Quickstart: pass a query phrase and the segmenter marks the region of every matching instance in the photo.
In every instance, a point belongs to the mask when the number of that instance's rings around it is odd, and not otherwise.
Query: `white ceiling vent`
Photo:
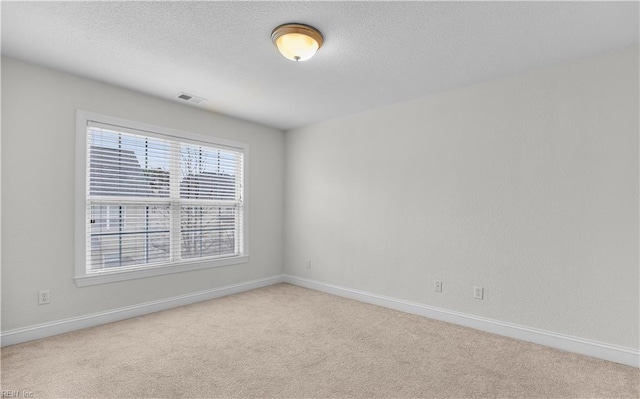
[[[177,98],[193,104],[199,104],[205,101],[207,99],[185,93],[180,93],[177,97]]]

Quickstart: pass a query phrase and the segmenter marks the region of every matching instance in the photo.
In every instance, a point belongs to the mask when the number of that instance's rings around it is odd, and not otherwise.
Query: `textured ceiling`
[[[293,128],[402,101],[638,44],[638,2],[224,2],[2,2],[2,54],[169,99],[174,99],[181,91],[209,99],[200,107],[283,129]],[[325,35],[325,44],[313,59],[297,64],[282,57],[271,44],[270,33],[275,26],[288,22],[300,22],[316,26]]]

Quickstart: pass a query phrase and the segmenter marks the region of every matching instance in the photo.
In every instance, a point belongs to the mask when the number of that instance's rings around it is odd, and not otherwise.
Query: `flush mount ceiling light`
[[[282,55],[288,59],[295,61],[305,61],[312,57],[323,44],[323,35],[316,29],[307,25],[295,23],[289,23],[278,26],[274,29],[271,35],[273,43],[278,49]]]

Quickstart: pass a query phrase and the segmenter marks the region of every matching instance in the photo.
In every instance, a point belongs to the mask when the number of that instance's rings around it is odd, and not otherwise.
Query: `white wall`
[[[282,270],[283,170],[284,135],[280,131],[122,89],[9,59],[2,58],[2,327],[3,331],[205,290],[226,285],[279,274]],[[249,197],[250,225],[250,261],[244,264],[79,288],[74,284],[74,195],[75,113],[77,108],[161,126],[244,142],[250,145]],[[51,289],[51,304],[38,306],[37,291]]]
[[[639,348],[638,160],[638,48],[634,48],[567,65],[515,76],[314,125],[286,133],[285,198],[285,271],[292,274],[378,294],[630,348]],[[485,300],[473,300],[473,285],[485,286]],[[434,280],[443,280],[444,293],[434,293]],[[312,269],[305,269],[305,259],[312,259]]]

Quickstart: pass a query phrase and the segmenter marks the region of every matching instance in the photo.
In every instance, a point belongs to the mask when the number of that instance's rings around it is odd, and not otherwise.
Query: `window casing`
[[[247,262],[248,257],[246,196],[244,180],[248,148],[243,144],[177,131],[79,110],[77,114],[76,241],[76,283],[80,286]]]

